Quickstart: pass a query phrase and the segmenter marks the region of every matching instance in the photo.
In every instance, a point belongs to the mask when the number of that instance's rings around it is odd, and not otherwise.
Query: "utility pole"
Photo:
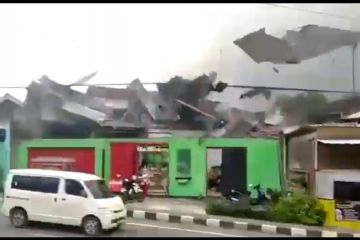
[[[357,65],[357,61],[356,54],[357,46],[357,42],[354,46],[353,44],[352,53],[352,72],[353,84],[352,89],[353,87],[353,92],[355,95],[356,91],[356,87],[357,71],[356,73]]]

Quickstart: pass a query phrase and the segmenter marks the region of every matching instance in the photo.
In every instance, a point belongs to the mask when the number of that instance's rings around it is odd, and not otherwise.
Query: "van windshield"
[[[95,199],[100,199],[111,198],[115,196],[110,192],[110,191],[106,185],[104,180],[91,180],[87,181],[84,181],[84,183],[91,193]]]

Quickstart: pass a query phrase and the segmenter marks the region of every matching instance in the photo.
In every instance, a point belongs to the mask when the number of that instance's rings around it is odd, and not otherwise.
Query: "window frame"
[[[86,198],[90,197],[89,196],[89,194],[86,189],[86,188],[82,182],[78,180],[74,179],[70,179],[64,178],[64,186],[63,190],[64,194],[71,196]],[[85,196],[80,194],[81,195],[78,195],[70,193],[67,192],[67,181],[72,181],[77,183],[81,186],[83,191],[85,194]]]
[[[57,194],[59,193],[61,180],[59,177],[42,177],[40,178],[41,182],[41,187],[43,187],[43,180],[47,178],[48,180],[50,179],[54,179],[58,180],[57,184],[57,188],[55,192],[52,191],[50,192],[45,191],[42,189],[41,193],[52,194]]]
[[[12,189],[23,191],[34,192],[38,193],[51,194],[58,194],[60,189],[60,187],[61,179],[57,177],[41,176],[28,175],[20,174],[16,174],[12,175],[10,187]],[[50,191],[44,191],[43,184],[44,179],[58,179],[56,192]],[[21,182],[20,186],[20,187],[15,186],[15,181],[22,181],[27,182],[23,180],[27,178],[32,180],[30,181],[38,181],[38,183],[31,183],[27,185]],[[25,185],[23,186],[21,186],[21,185]]]
[[[176,154],[177,161],[176,162],[176,170],[177,176],[181,178],[186,177],[191,177],[192,173],[192,152],[190,148],[183,148],[181,149],[177,149]],[[188,163],[188,170],[185,172],[183,172],[179,171],[179,166],[181,163],[182,162]],[[185,160],[187,161],[182,161],[180,157],[180,152],[183,152],[181,151],[186,151],[188,155],[188,158]]]

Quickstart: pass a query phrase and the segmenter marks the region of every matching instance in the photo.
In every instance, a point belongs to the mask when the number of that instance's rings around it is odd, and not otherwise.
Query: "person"
[[[221,172],[220,167],[212,167],[209,173],[208,182],[208,189],[217,191],[216,190],[220,184],[221,178]]]

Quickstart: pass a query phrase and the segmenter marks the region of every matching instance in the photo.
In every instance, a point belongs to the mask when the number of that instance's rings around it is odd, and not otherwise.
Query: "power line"
[[[322,15],[332,17],[343,19],[345,19],[353,21],[359,21],[360,23],[360,19],[358,18],[351,17],[339,15],[334,14],[330,13],[323,12],[310,10],[295,8],[287,6],[280,5],[269,3],[265,3],[265,5],[282,8],[290,9],[290,10],[306,12],[314,14]]]
[[[333,90],[327,89],[314,89],[302,88],[280,87],[260,86],[248,85],[244,85],[230,84],[229,83],[228,88],[232,88],[253,89],[265,89],[283,91],[294,91],[313,92],[334,93],[340,93],[347,94],[358,93],[355,91]],[[127,86],[131,84],[129,83],[108,83],[100,84],[102,83],[96,84],[76,84],[66,85],[70,87],[73,86],[81,87],[98,86]],[[29,87],[9,86],[0,86],[0,89],[26,89]],[[141,83],[144,85],[155,85],[160,82],[149,82],[147,83]]]
[[[357,92],[351,91],[337,90],[321,89],[317,89],[299,88],[281,87],[275,87],[259,86],[241,85],[230,85],[227,87],[234,88],[255,89],[267,89],[271,90],[290,91],[295,91],[314,92],[333,93],[339,93],[350,94],[355,93]]]

